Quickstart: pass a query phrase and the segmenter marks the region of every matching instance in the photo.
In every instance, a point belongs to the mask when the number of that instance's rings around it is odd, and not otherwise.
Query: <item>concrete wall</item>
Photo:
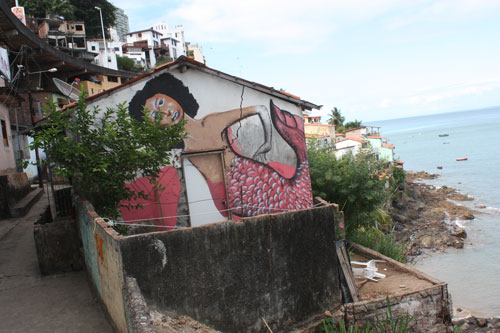
[[[237,222],[226,222],[179,230],[126,237],[122,242],[123,265],[127,275],[135,278],[149,305],[164,311],[172,311],[190,316],[219,330],[238,332],[266,330],[263,317],[274,331],[284,331],[295,323],[340,305],[341,299],[337,269],[334,228],[335,207],[330,206],[308,210],[250,218]]]
[[[419,332],[425,332],[443,325],[446,326],[450,324],[453,312],[451,298],[447,289],[447,284],[433,278],[409,266],[400,263],[379,253],[365,247],[353,243],[353,251],[361,254],[370,258],[383,260],[400,270],[404,271],[416,276],[421,279],[431,282],[434,286],[411,293],[397,292],[389,295],[389,299],[393,315],[404,315],[407,313],[413,317],[413,323],[416,323],[415,329]],[[376,299],[346,304],[343,307],[344,314],[342,319],[351,323],[356,321],[360,323],[368,321],[375,322],[377,316],[384,319],[388,307],[386,297]]]
[[[11,130],[11,126],[8,109],[6,107],[3,103],[0,103],[0,120],[4,122],[7,133],[7,137],[4,137],[3,132],[0,126],[0,174],[4,174],[10,172],[14,172],[16,169],[16,164],[14,156],[14,142],[12,136]]]
[[[121,237],[98,216],[90,203],[84,201],[76,200],[77,215],[83,246],[86,266],[90,281],[104,305],[117,331],[122,332],[127,332],[127,324],[123,291],[124,287],[124,280],[119,241]]]
[[[25,197],[31,190],[31,188],[26,173],[13,172],[8,174],[0,175],[0,218],[9,217],[10,215],[10,207],[14,207],[15,203]]]

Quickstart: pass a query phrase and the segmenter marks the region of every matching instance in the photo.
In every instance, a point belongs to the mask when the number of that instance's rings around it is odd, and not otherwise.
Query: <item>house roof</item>
[[[344,131],[344,133],[353,131],[366,128],[366,126],[361,126],[359,127],[347,130]]]
[[[155,32],[163,36],[164,35],[160,32],[151,28],[147,29],[146,29],[130,32],[129,32],[123,35],[131,35],[136,33],[140,33],[150,31]]]
[[[383,144],[382,146],[383,148],[387,148],[394,149],[395,148],[394,144]]]
[[[367,136],[369,139],[383,139],[383,137],[376,135],[371,135]]]
[[[336,142],[340,142],[349,141],[349,140],[361,143],[369,142],[368,141],[360,138],[354,137],[348,137],[350,138],[346,138],[338,141]]]
[[[120,90],[129,85],[168,69],[185,68],[195,68],[201,71],[238,84],[242,85],[287,101],[293,104],[298,105],[307,110],[316,109],[320,109],[323,105],[317,105],[301,99],[297,96],[288,93],[281,90],[277,90],[272,87],[270,87],[254,82],[243,79],[211,68],[200,62],[198,62],[185,56],[182,56],[174,61],[161,66],[149,73],[143,74],[129,80],[125,83],[95,95],[88,97],[87,101],[97,100],[110,95],[112,92]]]
[[[327,124],[317,123],[305,123],[304,126],[319,126],[334,127],[334,125]]]
[[[305,137],[308,138],[329,138],[329,135],[314,134],[306,133],[305,132]]]

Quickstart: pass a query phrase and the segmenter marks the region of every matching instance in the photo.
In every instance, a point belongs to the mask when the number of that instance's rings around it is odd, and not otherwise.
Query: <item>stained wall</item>
[[[236,222],[231,221],[178,230],[125,237],[122,241],[123,267],[127,276],[134,277],[149,306],[164,311],[173,311],[179,314],[185,314],[218,330],[232,332],[252,332],[266,330],[265,321],[274,331],[284,331],[296,323],[340,305],[341,301],[335,248],[334,207],[329,206],[307,210],[249,218]]]

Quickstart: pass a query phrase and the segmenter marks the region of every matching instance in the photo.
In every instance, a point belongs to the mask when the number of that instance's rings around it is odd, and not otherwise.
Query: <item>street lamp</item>
[[[34,72],[28,72],[28,74],[36,74],[48,72],[54,73],[52,72],[56,72],[59,70],[56,68],[51,68],[47,70],[43,70]]]
[[[95,5],[95,9],[99,10],[100,14],[101,25],[102,29],[103,40],[105,51],[105,62],[107,65],[107,49],[105,35],[103,21],[102,13],[102,9],[100,7],[96,6]],[[105,67],[107,67],[106,65]]]

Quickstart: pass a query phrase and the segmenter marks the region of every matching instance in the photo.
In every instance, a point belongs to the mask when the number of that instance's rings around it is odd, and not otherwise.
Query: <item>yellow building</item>
[[[120,85],[122,83],[121,78],[122,77],[109,75],[98,74],[91,77],[90,79],[81,81],[81,86],[82,84],[86,93],[87,91],[88,96],[92,96]]]

